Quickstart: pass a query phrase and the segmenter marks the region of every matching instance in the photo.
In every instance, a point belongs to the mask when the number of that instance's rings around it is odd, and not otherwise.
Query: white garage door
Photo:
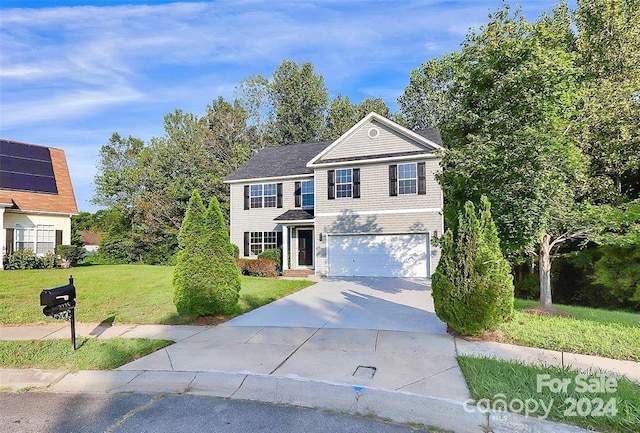
[[[429,272],[428,261],[429,256],[428,252],[429,244],[427,234],[404,234],[400,235],[368,235],[328,236],[328,276],[369,276],[392,277],[427,277]]]

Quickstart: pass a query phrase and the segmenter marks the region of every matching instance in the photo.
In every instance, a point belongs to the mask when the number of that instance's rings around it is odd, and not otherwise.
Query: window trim
[[[282,207],[281,198],[281,186],[279,191],[279,183],[273,182],[266,183],[250,184],[249,186],[249,209],[272,208]],[[266,194],[266,186],[273,186],[273,194]],[[267,206],[267,198],[273,198],[273,203]],[[259,194],[255,192],[259,187]],[[258,198],[260,202],[258,206]]]
[[[315,183],[313,179],[309,179],[311,180],[301,181],[300,186],[300,206],[303,209],[313,209],[315,204]],[[305,184],[311,185],[311,191],[304,192]],[[311,204],[305,204],[305,196],[311,198]]]
[[[397,195],[417,195],[418,191],[418,170],[417,163],[413,162],[409,162],[407,163],[397,164]],[[409,166],[409,165],[413,166],[414,177],[403,177],[403,173],[401,171],[401,166]],[[407,181],[412,182],[413,190],[412,192],[403,192],[402,183]]]
[[[50,253],[54,253],[56,245],[56,229],[54,224],[44,224],[30,225],[26,226],[21,224],[15,224],[13,240],[13,251],[16,251],[29,249],[39,256],[43,256]],[[40,250],[40,245],[47,245],[48,248]],[[29,233],[29,240],[25,240],[24,234]],[[32,247],[25,247],[25,244],[32,244]],[[22,243],[22,247],[18,245]]]
[[[245,257],[257,256],[266,250],[279,247],[279,236],[277,231],[253,231],[249,232],[245,232],[245,240],[249,249],[245,248]]]
[[[344,199],[353,198],[353,184],[354,186],[353,177],[353,168],[343,168],[335,170],[335,199]],[[348,171],[349,175],[350,181],[346,182],[339,182],[339,172],[345,172]],[[340,196],[339,187],[343,185],[349,185],[348,193],[350,194],[344,196]]]

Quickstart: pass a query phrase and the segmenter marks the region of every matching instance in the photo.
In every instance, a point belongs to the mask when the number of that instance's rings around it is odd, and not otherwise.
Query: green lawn
[[[138,338],[132,339],[126,339],[118,338],[101,340],[93,338],[80,338],[76,340],[77,351],[74,351],[68,339],[25,340],[17,341],[0,341],[0,364],[4,368],[28,368],[78,370],[108,370],[113,369],[174,343],[169,340],[154,340]]]
[[[640,385],[624,378],[613,379],[609,378],[603,379],[599,376],[577,377],[578,372],[566,368],[554,367],[534,367],[515,362],[500,361],[493,359],[460,356],[458,361],[469,387],[473,399],[480,404],[480,400],[487,399],[492,402],[488,407],[501,409],[506,404],[510,411],[534,417],[545,417],[546,408],[550,410],[546,419],[576,425],[605,432],[640,432]],[[567,384],[566,389],[554,388],[548,385],[551,381],[561,383],[557,380],[565,380]],[[520,402],[532,410],[527,414]],[[545,378],[538,379],[538,375],[549,375]]]
[[[591,308],[556,305],[557,309],[571,313],[575,317],[545,316],[539,316],[516,310],[513,321],[501,324],[498,329],[503,332],[500,341],[521,345],[625,360],[640,361],[640,314],[596,309]],[[520,309],[538,306],[537,302],[516,300],[516,308]]]
[[[68,270],[56,269],[48,270],[0,271],[0,324],[8,325],[50,322],[55,321],[43,315],[39,302],[40,290],[67,284],[69,275],[73,275],[77,293],[76,320],[84,323],[100,322],[106,320],[119,323],[160,324],[192,323],[192,319],[179,316],[172,301],[172,279],[173,267],[165,266],[130,265],[95,265],[91,266],[81,266]],[[297,291],[314,283],[304,280],[291,280],[269,279],[242,276],[241,280],[242,286],[237,314],[241,314]]]

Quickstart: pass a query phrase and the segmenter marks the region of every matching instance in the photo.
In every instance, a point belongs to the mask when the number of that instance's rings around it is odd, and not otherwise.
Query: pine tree
[[[513,312],[513,283],[509,265],[502,255],[495,225],[491,217],[489,200],[483,196],[479,220],[472,202],[465,202],[464,213],[460,215],[456,234],[449,230],[444,234],[441,259],[432,281],[434,302],[436,314],[454,330],[464,335],[476,335],[493,330],[501,322],[510,318]]]

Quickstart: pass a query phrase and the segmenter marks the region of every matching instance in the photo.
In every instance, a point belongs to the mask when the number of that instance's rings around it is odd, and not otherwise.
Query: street
[[[411,427],[330,412],[289,406],[265,404],[200,396],[125,394],[63,394],[26,392],[22,393],[0,393],[0,429],[4,432],[36,432],[40,433],[93,432],[115,433],[166,432],[222,432],[226,433],[245,432],[313,433],[342,432],[358,433],[415,432]]]

